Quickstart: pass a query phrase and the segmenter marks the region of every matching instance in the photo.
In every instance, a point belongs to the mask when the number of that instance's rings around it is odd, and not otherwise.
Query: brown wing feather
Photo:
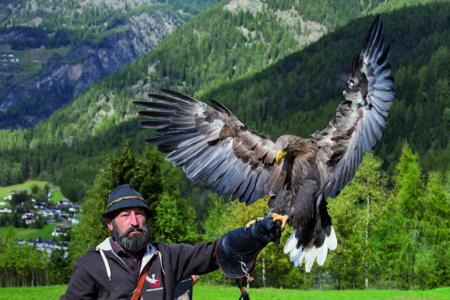
[[[159,136],[146,140],[146,143],[157,146],[160,151],[169,154],[166,158],[176,166],[181,166],[189,178],[195,183],[206,185],[213,184],[213,191],[224,196],[232,196],[232,200],[239,198],[241,202],[252,203],[270,192],[272,188],[281,189],[283,178],[279,178],[282,166],[275,163],[277,147],[269,137],[261,135],[251,130],[241,122],[224,106],[217,101],[211,100],[209,105],[188,96],[173,91],[163,90],[167,95],[153,94],[148,95],[155,101],[147,102],[137,102],[135,103],[148,109],[138,113],[142,116],[149,119],[141,122],[143,127],[156,128]]]

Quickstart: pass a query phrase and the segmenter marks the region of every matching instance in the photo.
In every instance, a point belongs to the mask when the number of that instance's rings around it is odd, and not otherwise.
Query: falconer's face
[[[118,230],[122,233],[127,232],[125,231],[130,230],[129,235],[131,235],[139,232],[136,228],[142,227],[146,227],[146,215],[145,210],[139,207],[134,208],[128,208],[123,210],[117,214],[113,220],[107,220],[107,223],[110,230],[113,230],[113,223],[117,224],[116,225]]]
[[[112,235],[117,243],[124,249],[133,252],[137,252],[143,249],[150,242],[151,238],[146,222],[146,213],[144,209],[137,207],[133,208],[128,208],[121,211],[112,219],[108,219],[106,220],[108,227],[112,232]]]

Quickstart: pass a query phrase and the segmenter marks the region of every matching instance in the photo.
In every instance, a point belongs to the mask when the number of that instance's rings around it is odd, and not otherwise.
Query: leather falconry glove
[[[249,222],[247,225],[229,232],[224,235],[219,242],[216,251],[218,263],[223,273],[228,277],[232,279],[237,279],[245,277],[249,277],[249,275],[254,269],[257,256],[262,249],[270,242],[280,243],[281,234],[284,228],[279,220],[274,221],[274,214],[270,213],[265,215],[265,217],[256,219],[254,222]]]

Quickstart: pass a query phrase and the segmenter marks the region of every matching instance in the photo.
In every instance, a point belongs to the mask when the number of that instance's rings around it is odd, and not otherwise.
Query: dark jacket
[[[141,272],[147,262],[150,261],[149,270],[142,291],[142,299],[174,299],[174,290],[179,282],[195,274],[201,275],[218,269],[215,251],[219,239],[213,242],[198,243],[193,246],[184,244],[178,244],[170,245],[162,243],[147,244],[147,250],[142,260]],[[129,300],[138,284],[138,281],[126,265],[112,249],[111,238],[107,238],[99,245],[90,249],[84,256],[77,260],[74,266],[66,292],[60,299],[125,299]]]

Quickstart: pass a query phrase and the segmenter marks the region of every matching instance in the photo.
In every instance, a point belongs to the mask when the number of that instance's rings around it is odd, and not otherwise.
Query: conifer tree
[[[448,208],[449,206],[449,198],[445,195],[442,174],[433,172],[429,174],[423,201],[423,214],[419,224],[420,238],[420,245],[417,262],[417,272],[419,288],[434,288],[445,282],[449,282],[450,278],[450,272],[447,261],[450,261],[450,255],[448,238],[450,235],[450,225]]]
[[[424,188],[422,174],[419,164],[419,158],[418,154],[414,154],[406,142],[403,147],[399,163],[396,168],[394,195],[397,199],[402,216],[403,232],[402,239],[399,241],[402,245],[399,266],[401,270],[403,281],[402,287],[412,289],[415,284],[415,276],[416,254],[418,249],[420,236],[419,225],[424,208],[423,201]]]
[[[155,209],[160,199],[163,188],[161,166],[162,158],[153,150],[146,153],[147,159],[141,160],[131,152],[129,143],[127,142],[120,158],[112,158],[106,161],[106,166],[97,175],[91,188],[87,191],[87,195],[82,205],[83,212],[79,223],[72,232],[72,246],[70,247],[69,254],[73,262],[80,257],[91,247],[96,245],[111,234],[110,233],[101,214],[105,212],[106,204],[110,194],[117,186],[124,184],[129,184],[147,200],[147,204],[151,209]]]
[[[378,221],[386,209],[388,194],[386,187],[386,177],[381,170],[382,161],[367,152],[354,178],[335,199],[329,199],[330,212],[333,216],[333,222],[338,240],[338,247],[335,251],[331,251],[325,265],[336,279],[337,288],[357,288],[370,287],[370,282],[376,279],[376,272],[371,272],[380,268],[379,260],[381,253],[374,250],[379,246]]]

